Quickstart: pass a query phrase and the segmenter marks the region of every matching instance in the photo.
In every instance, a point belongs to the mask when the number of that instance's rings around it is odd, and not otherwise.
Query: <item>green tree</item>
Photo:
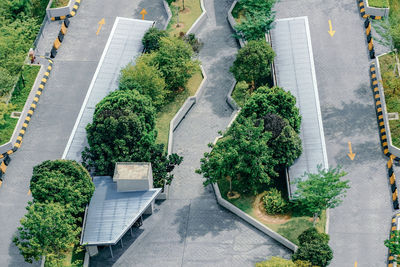
[[[191,46],[184,41],[178,38],[170,37],[164,37],[160,39],[160,47],[156,54],[154,58],[154,64],[156,64],[163,75],[165,79],[166,84],[166,88],[171,91],[175,91],[182,90],[185,86],[187,82],[192,76],[195,71],[199,69],[199,61],[192,61],[193,51]]]
[[[41,260],[41,256],[46,256],[46,259],[55,262],[60,261],[63,254],[71,249],[77,241],[80,230],[74,223],[74,218],[71,217],[60,204],[54,203],[30,203],[27,208],[28,212],[21,220],[21,227],[18,228],[18,234],[14,237],[13,241],[20,251],[26,262],[33,263],[31,262]]]
[[[250,117],[252,114],[256,114],[257,118],[261,118],[265,116],[269,113],[277,114],[282,118],[287,120],[292,128],[298,133],[300,132],[301,116],[298,108],[296,105],[296,99],[290,92],[278,87],[269,88],[265,87],[258,88],[246,102],[244,106],[242,107],[241,114],[246,117]]]
[[[47,160],[38,165],[33,168],[33,173],[30,184],[30,189],[35,202],[45,203],[50,202],[59,203],[64,206],[71,215],[80,220],[82,215],[94,192],[94,186],[87,170],[81,165],[75,161],[69,160],[55,160],[53,161]]]
[[[231,179],[233,188],[238,191],[245,193],[256,193],[265,189],[271,182],[271,178],[278,175],[274,169],[276,162],[272,156],[272,152],[267,144],[272,135],[269,133],[264,133],[263,129],[264,127],[262,121],[257,127],[254,121],[254,117],[250,118],[242,118],[240,121],[236,120],[220,140],[214,145],[209,144],[212,149],[210,153],[206,152],[201,160],[201,166],[196,172],[202,174],[206,179],[204,185],[215,183],[223,179]]]
[[[342,167],[330,168],[328,170],[322,169],[322,165],[318,165],[318,173],[307,173],[295,182],[297,189],[293,196],[294,203],[300,208],[314,214],[314,226],[318,216],[320,215],[323,210],[330,208],[334,208],[341,204],[346,192],[350,187],[348,184],[349,180],[342,181],[341,178],[348,174],[340,169]]]
[[[275,54],[270,45],[263,40],[258,41],[249,41],[244,47],[240,49],[234,62],[233,65],[230,69],[234,76],[237,81],[246,81],[250,86],[250,94],[258,87],[262,85],[266,84],[271,74],[271,65],[273,61]]]
[[[0,67],[0,96],[6,96],[12,89],[16,81],[16,78],[10,75],[10,73],[5,69]]]
[[[390,250],[390,253],[396,256],[396,260],[397,264],[400,264],[400,231],[398,230],[396,230],[391,232],[391,235],[389,239],[384,241],[384,245]]]
[[[298,250],[292,255],[292,260],[295,261],[301,260],[310,262],[314,266],[326,267],[329,264],[333,257],[333,253],[331,249],[328,244],[329,240],[329,236],[324,233],[320,233],[314,228],[310,228],[301,233],[298,239],[300,243]]]
[[[135,90],[131,90],[123,91],[119,90],[110,94],[97,104],[94,114],[92,123],[88,124],[86,128],[89,147],[86,148],[82,154],[85,165],[90,167],[94,167],[98,175],[113,175],[115,164],[117,162],[152,162],[154,185],[156,187],[162,187],[165,183],[169,184],[173,177],[171,172],[175,166],[181,164],[182,158],[175,154],[167,156],[163,145],[155,143],[157,133],[155,129],[155,111],[152,106],[150,98],[141,94]]]
[[[138,58],[135,65],[129,63],[123,70],[122,68],[119,83],[119,88],[122,90],[130,90],[135,89],[142,94],[149,96],[152,100],[152,105],[158,108],[161,107],[164,102],[164,99],[167,93],[165,89],[165,81],[161,73],[155,66],[151,65],[146,62],[146,55],[145,55]]]
[[[168,33],[164,30],[159,30],[158,28],[152,27],[146,32],[142,39],[142,43],[145,49],[146,53],[149,53],[153,51],[157,51],[160,47],[159,43],[161,38],[163,37],[167,37],[168,35]]]

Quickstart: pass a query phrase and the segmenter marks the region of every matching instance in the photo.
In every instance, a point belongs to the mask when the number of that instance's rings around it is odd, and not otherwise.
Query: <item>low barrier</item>
[[[166,30],[166,28],[167,28],[172,17],[172,13],[168,4],[166,1],[167,0],[163,0],[163,5],[165,10],[167,14],[167,19],[166,23],[164,27],[164,30]]]
[[[232,11],[237,3],[238,1],[239,0],[235,0],[232,4],[228,12],[227,19],[232,29],[236,34],[237,35],[239,35],[235,28],[236,24],[237,24],[236,21],[232,15]],[[245,46],[245,42],[244,38],[239,38],[238,40],[240,47],[244,47]]]
[[[68,18],[66,18],[63,22],[57,38],[56,39],[53,44],[53,46],[50,53],[50,57],[53,58],[56,56],[59,48],[60,47],[66,33],[67,33],[67,29],[69,26],[70,22]]]
[[[374,48],[372,35],[371,32],[371,23],[369,19],[370,18],[367,18],[364,23],[365,29],[366,29],[365,31],[367,39],[369,54],[370,58],[373,59],[375,58],[375,52]]]
[[[206,10],[204,6],[204,1],[202,0],[200,0],[201,8],[202,10],[202,14],[200,15],[189,29],[186,34],[194,33],[198,31],[206,20],[207,18],[207,14]]]
[[[52,21],[65,20],[66,18],[70,18],[75,16],[80,5],[81,0],[75,0],[74,5],[73,3],[72,9],[68,6],[61,10],[61,7],[59,12],[63,13],[64,15],[59,14],[53,15],[51,14],[54,14],[51,9],[48,9],[47,11],[49,16]]]
[[[370,18],[376,20],[380,20],[384,17],[382,16],[388,16],[389,12],[388,10],[386,11],[382,11],[382,13],[375,10],[380,10],[377,8],[372,8],[368,6],[368,2],[366,7],[363,0],[358,0],[358,2],[360,13],[363,18]]]

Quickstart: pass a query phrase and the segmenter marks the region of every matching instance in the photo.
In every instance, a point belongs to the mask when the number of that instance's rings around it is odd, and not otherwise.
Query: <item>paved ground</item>
[[[96,0],[83,0],[76,17],[72,18],[68,32],[57,55],[52,73],[25,135],[22,146],[15,154],[11,156],[12,160],[7,170],[5,180],[0,190],[0,266],[25,266],[24,261],[18,250],[12,243],[12,237],[16,231],[20,220],[25,212],[25,207],[31,198],[28,194],[29,183],[32,171],[32,167],[44,160],[60,158],[63,152],[81,106],[85,95],[106,42],[116,16],[140,18],[139,12],[145,7],[148,12],[146,19],[159,21],[161,26],[165,23],[166,15],[161,1],[137,1],[123,0],[119,1],[117,6],[113,0],[103,0],[100,5]],[[38,46],[39,53],[43,53],[50,48],[57,30],[58,22],[54,22],[45,28]],[[104,17],[106,22],[99,35],[95,34],[98,26],[97,22]]]
[[[387,251],[382,242],[388,237],[390,221],[392,213],[391,197],[388,185],[385,166],[386,160],[380,148],[376,118],[372,94],[369,82],[369,60],[367,55],[366,40],[363,30],[363,25],[357,9],[356,1],[350,0],[327,1],[319,0],[298,1],[294,0],[281,0],[276,6],[277,18],[308,16],[309,20],[324,128],[329,162],[331,166],[338,164],[343,165],[348,174],[352,187],[349,191],[343,205],[331,211],[329,233],[331,237],[330,244],[334,251],[334,259],[330,266],[339,267],[353,266],[356,260],[359,267],[370,266],[384,266],[387,258]],[[357,154],[353,163],[346,155],[348,151],[348,140],[353,143],[353,151]],[[328,33],[329,27],[327,22],[331,19],[336,34],[332,38]]]
[[[123,238],[124,248],[119,244],[113,248],[114,252],[114,259],[110,258],[109,248],[104,248],[97,257],[92,258],[91,266],[197,266],[254,266],[255,262],[260,261],[271,255],[290,257],[290,251],[273,240],[255,229],[234,215],[218,206],[212,189],[203,187],[201,177],[194,173],[204,152],[208,150],[207,145],[215,139],[218,131],[226,128],[232,116],[232,111],[225,102],[226,96],[233,82],[233,77],[227,72],[235,57],[237,46],[226,19],[227,12],[232,2],[224,0],[205,0],[205,7],[209,15],[207,23],[200,31],[198,36],[205,42],[200,57],[208,77],[204,95],[182,122],[175,132],[173,151],[184,156],[184,162],[176,169],[175,177],[170,190],[170,198],[157,206],[156,212],[145,220],[143,226],[134,232],[134,236],[127,235]]]

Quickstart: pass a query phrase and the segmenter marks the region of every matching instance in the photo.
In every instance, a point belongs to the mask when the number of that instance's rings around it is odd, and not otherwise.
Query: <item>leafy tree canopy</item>
[[[69,215],[61,205],[57,203],[30,203],[27,208],[28,212],[21,220],[21,227],[18,228],[18,234],[14,237],[13,241],[20,251],[26,262],[33,263],[31,262],[41,260],[41,256],[46,256],[46,261],[49,260],[49,262],[60,260],[60,255],[64,254],[72,248],[79,234],[80,230],[74,223],[75,219]]]
[[[241,113],[243,116],[248,117],[252,115],[252,114],[256,114],[257,118],[261,118],[270,113],[276,114],[288,121],[290,126],[298,133],[300,132],[301,116],[299,110],[296,105],[296,99],[290,92],[278,87],[269,88],[265,87],[260,87],[255,91],[242,108]]]
[[[154,58],[154,64],[157,64],[159,69],[163,75],[165,79],[166,84],[166,88],[171,91],[175,91],[180,90],[185,87],[187,82],[198,68],[200,62],[192,60],[193,51],[190,45],[184,41],[178,38],[172,37],[164,37],[160,39],[160,47],[156,54]]]
[[[158,108],[164,103],[164,99],[167,93],[165,89],[165,81],[157,67],[152,65],[148,63],[148,56],[147,54],[138,58],[135,65],[129,64],[123,69],[121,71],[119,86],[120,90],[132,90],[134,89],[138,91],[142,94],[149,96],[152,100],[152,105]]]
[[[161,38],[163,37],[167,37],[168,35],[168,33],[164,30],[159,30],[158,28],[152,27],[147,31],[143,37],[142,42],[143,45],[147,54],[153,51],[157,51],[160,47],[159,43]]]
[[[264,126],[261,122],[257,127],[254,122],[254,117],[250,118],[242,118],[240,123],[236,120],[225,134],[223,138],[218,141],[215,146],[211,145],[213,149],[211,153],[205,153],[203,159],[201,159],[201,167],[197,172],[202,174],[206,178],[205,185],[214,183],[221,179],[227,179],[228,177],[232,179],[232,185],[234,189],[244,193],[251,193],[255,194],[263,189],[271,183],[271,178],[278,175],[274,169],[276,162],[273,158],[271,150],[267,144],[271,137],[270,133],[263,133]]]
[[[84,212],[86,204],[88,204],[94,192],[94,186],[87,170],[81,165],[75,161],[67,160],[55,160],[53,161],[47,160],[38,165],[33,168],[33,174],[31,179],[30,188],[34,201],[42,203],[51,202],[59,203],[64,206],[68,206],[67,209],[74,217],[79,217]]]
[[[388,248],[393,255],[396,255],[396,260],[397,264],[400,264],[400,231],[396,230],[391,232],[391,235],[389,239],[384,241],[385,246],[388,247]]]
[[[245,81],[251,85],[251,91],[260,86],[266,84],[271,74],[271,64],[273,61],[275,54],[270,45],[263,40],[259,41],[249,41],[244,47],[240,49],[234,62],[232,67],[230,69],[234,76],[237,81]]]

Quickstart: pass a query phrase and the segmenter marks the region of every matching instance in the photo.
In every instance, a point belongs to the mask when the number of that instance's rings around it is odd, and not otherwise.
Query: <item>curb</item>
[[[66,18],[63,22],[57,38],[56,39],[53,44],[53,46],[50,53],[50,57],[53,58],[56,56],[58,51],[57,51],[61,45],[62,42],[67,32],[67,28],[69,27],[70,22],[68,18]]]
[[[21,146],[23,137],[24,137],[26,131],[32,116],[36,108],[43,90],[44,90],[46,84],[53,66],[53,61],[48,59],[49,63],[49,64],[44,74],[40,84],[33,100],[31,104],[26,117],[23,124],[16,141],[12,149],[0,155],[0,159],[4,159],[3,160],[0,165],[0,180],[3,181],[2,177],[6,171],[8,165],[10,161],[9,155],[10,155],[17,151],[20,146]]]
[[[371,81],[372,85],[377,117],[380,135],[381,144],[383,149],[384,156],[391,157],[387,163],[388,172],[388,176],[391,187],[393,208],[396,210],[399,209],[398,193],[397,188],[395,181],[395,175],[393,169],[393,160],[399,161],[400,159],[394,155],[389,152],[386,132],[383,115],[382,105],[379,91],[378,82],[376,75],[375,63],[371,63],[370,67]]]
[[[207,13],[207,12],[204,6],[204,1],[202,0],[200,0],[200,3],[202,11],[201,15],[200,15],[188,30],[186,33],[187,35],[191,33],[195,33],[202,25],[206,20],[208,16]]]
[[[63,16],[51,17],[51,21],[66,20],[64,19],[70,18],[75,16],[77,11],[79,8],[81,0],[76,0],[73,6],[73,8],[70,12],[69,14]]]
[[[371,23],[368,17],[367,17],[364,23],[364,25],[366,29],[365,31],[367,39],[369,53],[370,59],[374,59],[375,57],[375,52],[374,48],[372,35],[371,32]]]
[[[378,16],[372,15],[367,14],[365,9],[365,5],[363,0],[358,0],[359,10],[360,8],[360,13],[363,19],[364,18],[370,18],[376,20],[381,20],[382,18],[382,16]]]

